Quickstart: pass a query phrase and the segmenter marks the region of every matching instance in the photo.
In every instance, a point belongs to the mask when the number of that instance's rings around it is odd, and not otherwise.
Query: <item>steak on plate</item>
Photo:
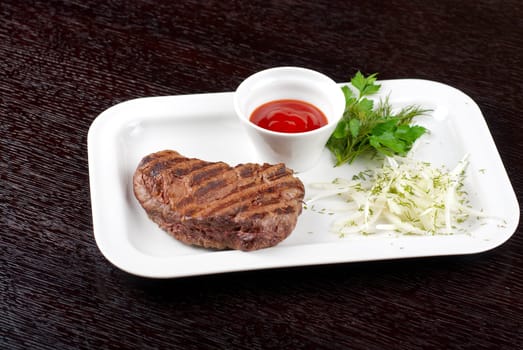
[[[184,157],[175,151],[165,150],[143,157],[134,174],[133,185],[135,195],[151,220],[177,239],[185,243],[207,248],[224,249],[237,249],[247,251],[274,246],[286,238],[294,229],[301,211],[304,194],[304,185],[284,164],[242,164],[232,167],[223,162],[209,162],[198,159]]]

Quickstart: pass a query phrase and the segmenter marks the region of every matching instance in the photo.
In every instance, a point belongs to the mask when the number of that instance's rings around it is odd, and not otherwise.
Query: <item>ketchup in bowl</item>
[[[250,117],[250,121],[262,128],[276,132],[289,133],[300,133],[315,130],[327,124],[327,118],[318,108],[311,104],[300,100],[284,99],[267,102],[254,110]]]
[[[252,141],[258,162],[275,164],[283,163],[289,168],[298,173],[307,171],[317,164],[324,152],[326,143],[341,118],[345,108],[345,96],[337,83],[323,74],[309,69],[298,67],[274,67],[255,73],[242,81],[236,90],[233,99],[234,109],[241,123],[245,128],[248,138]]]

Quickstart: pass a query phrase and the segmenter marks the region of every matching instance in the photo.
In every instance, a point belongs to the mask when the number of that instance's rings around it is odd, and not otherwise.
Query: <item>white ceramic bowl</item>
[[[318,162],[327,141],[343,114],[345,107],[345,98],[339,86],[330,78],[316,71],[298,67],[278,67],[261,71],[250,76],[239,85],[234,95],[234,105],[236,113],[245,127],[263,162],[276,163],[282,162],[298,173],[308,170]],[[321,110],[327,119],[327,124],[315,130],[298,133],[292,133],[276,132],[259,127],[250,121],[250,117],[254,110],[261,105],[268,102],[283,99],[291,99],[305,101],[315,106]]]

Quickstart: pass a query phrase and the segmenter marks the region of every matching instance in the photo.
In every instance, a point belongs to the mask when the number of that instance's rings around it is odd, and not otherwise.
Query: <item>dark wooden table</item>
[[[0,349],[103,349],[228,348],[319,349],[521,348],[523,344],[523,239],[521,225],[509,241],[490,252],[474,255],[291,268],[163,280],[137,278],[111,265],[99,251],[93,237],[87,155],[87,131],[98,114],[116,103],[143,96],[232,91],[246,76],[270,66],[295,65],[320,70],[341,83],[357,71],[380,73],[380,79],[419,78],[444,82],[463,91],[479,103],[520,201],[523,189],[522,134],[523,68],[523,5],[520,0],[360,1],[38,1],[3,0],[0,5]]]

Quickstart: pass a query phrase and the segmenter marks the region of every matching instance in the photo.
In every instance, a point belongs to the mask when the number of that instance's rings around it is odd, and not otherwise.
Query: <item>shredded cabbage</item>
[[[354,176],[352,180],[338,178],[329,184],[311,184],[312,188],[321,190],[317,196],[307,201],[307,205],[320,199],[337,195],[346,201],[351,209],[347,215],[334,223],[333,230],[341,235],[356,233],[370,234],[385,230],[417,235],[453,234],[461,223],[465,222],[470,215],[484,216],[482,212],[477,211],[471,208],[463,185],[469,156],[466,156],[450,171],[443,167],[436,168],[429,163],[401,157],[387,157],[383,166],[374,170],[369,170]]]

